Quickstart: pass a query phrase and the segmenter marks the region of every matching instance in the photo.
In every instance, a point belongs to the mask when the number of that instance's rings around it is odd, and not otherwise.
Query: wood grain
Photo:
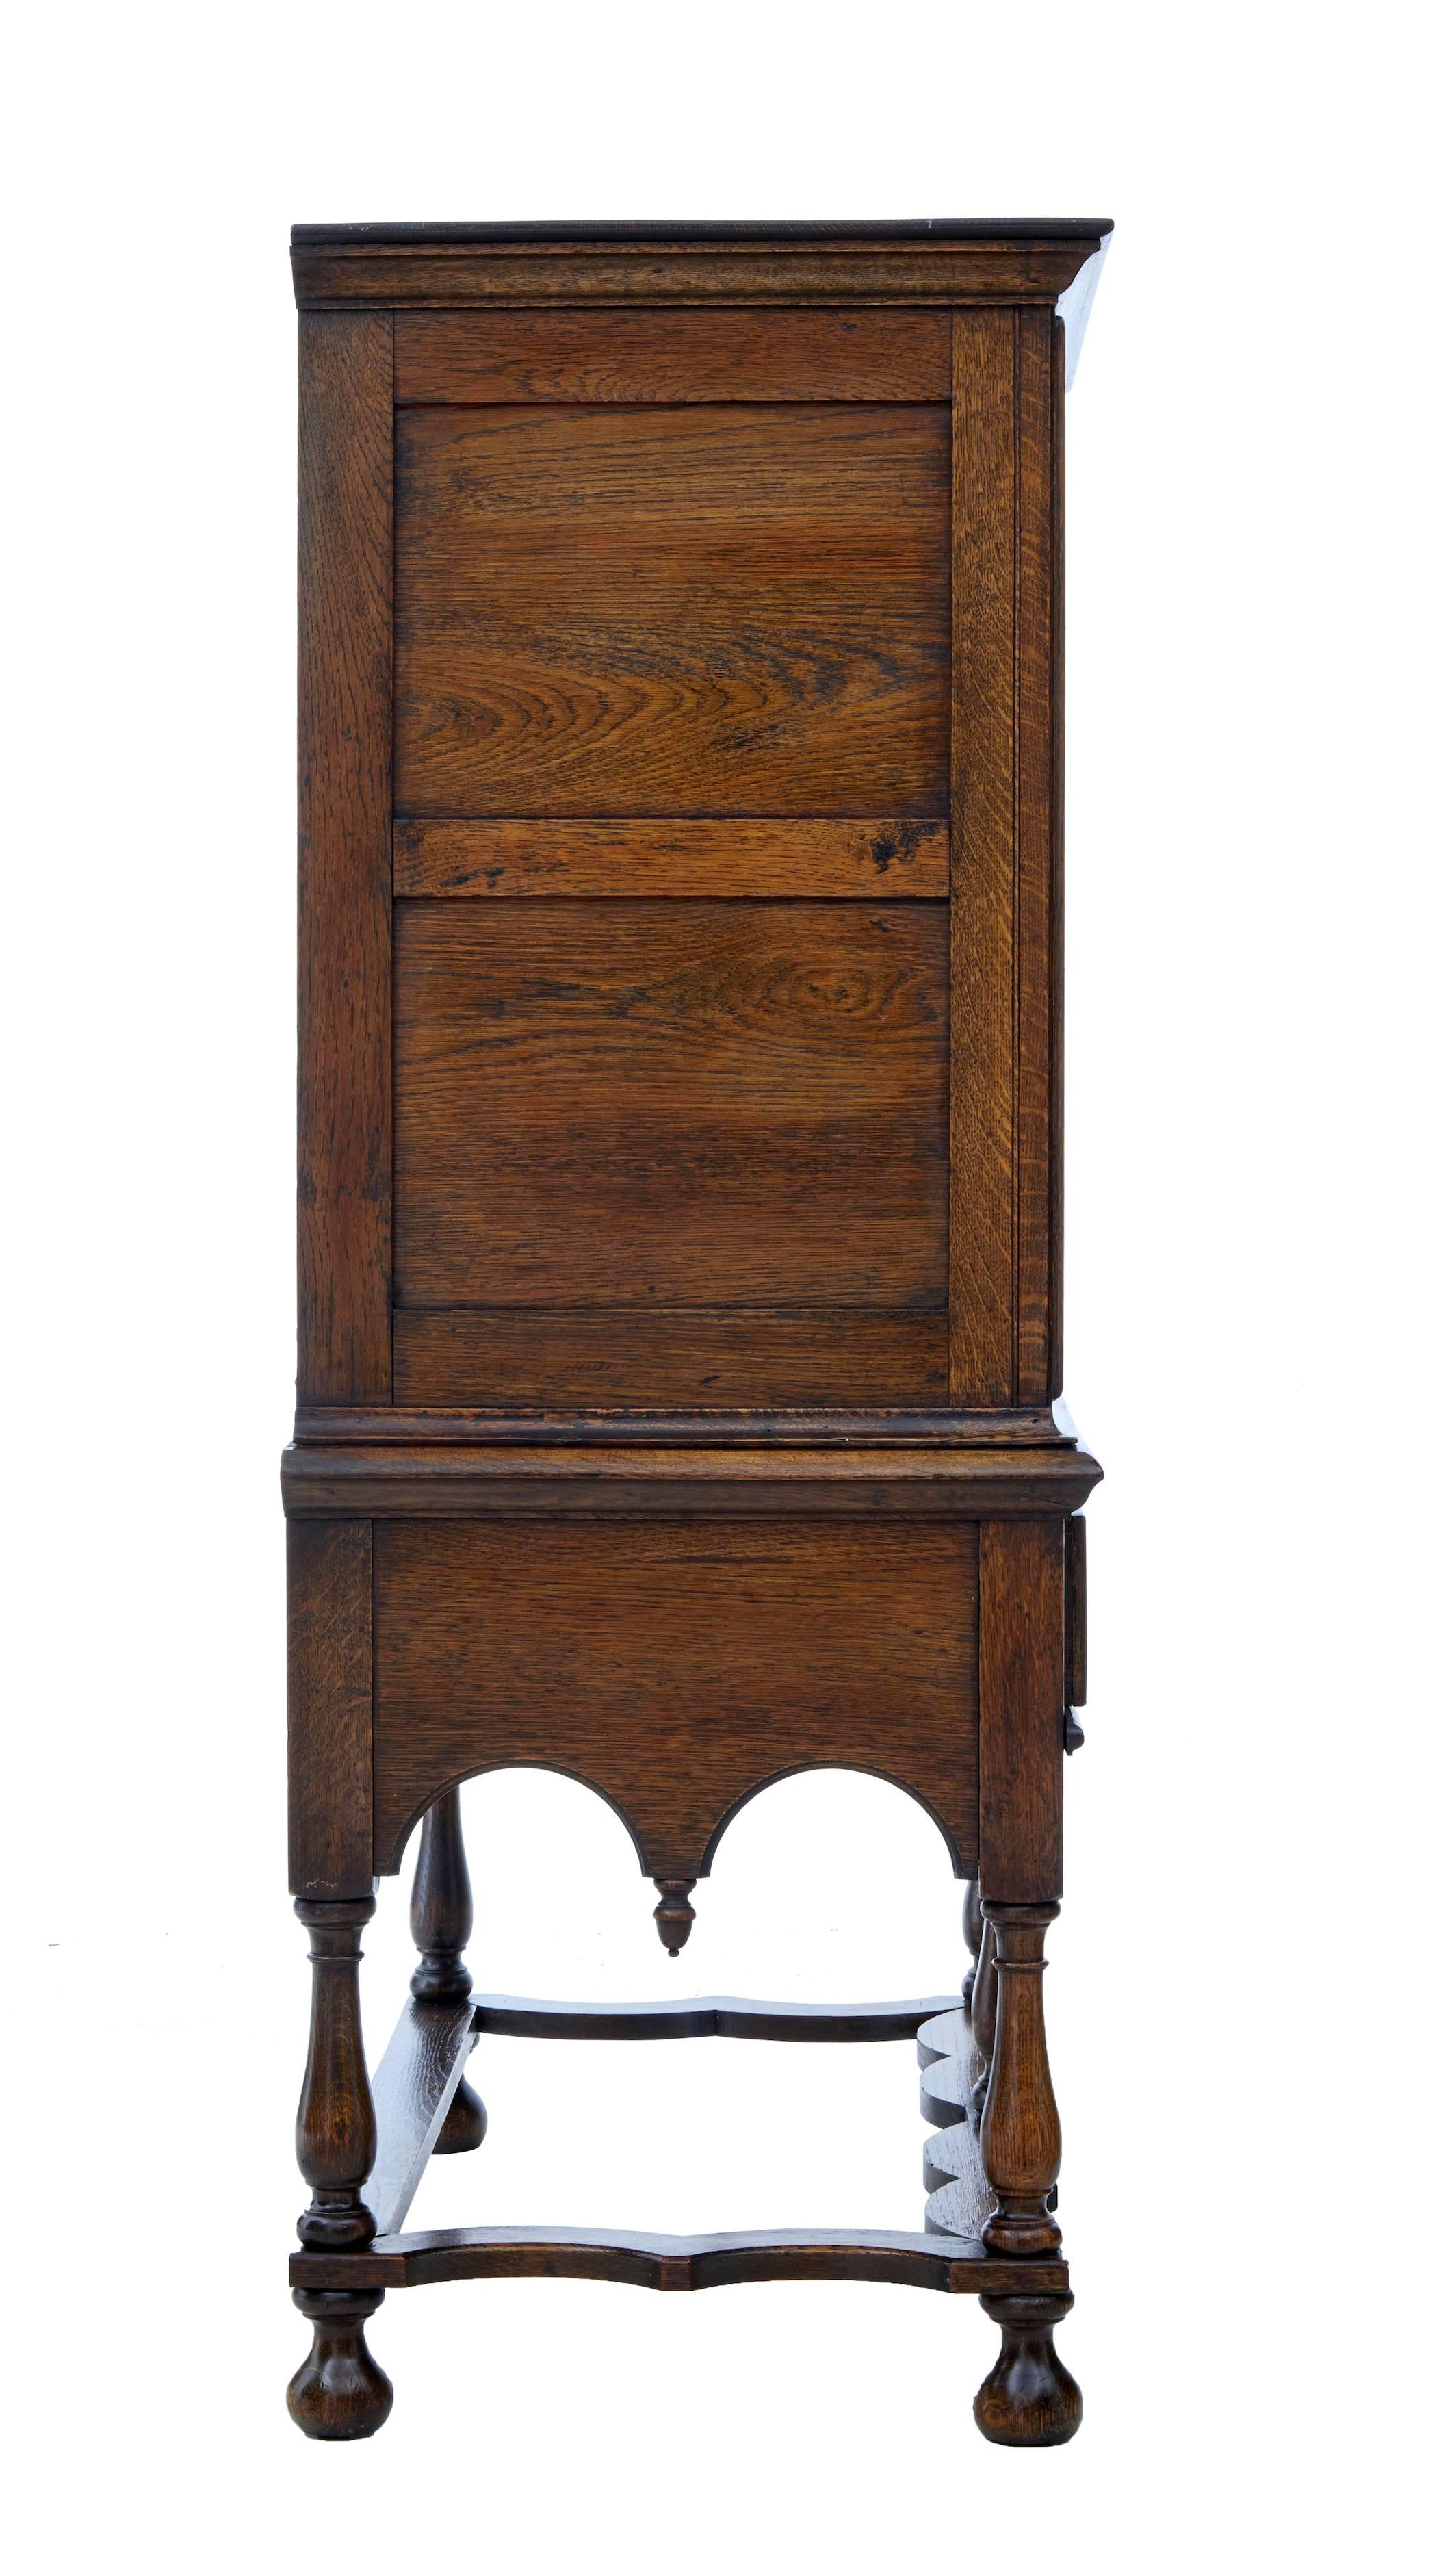
[[[290,1888],[298,1898],[328,1901],[370,1896],[373,1876],[371,1816],[371,1532],[366,1520],[291,1522],[287,1534],[289,1619],[288,1723],[289,1742]]]
[[[388,315],[305,316],[301,322],[299,469],[299,1383],[302,1401],[385,1401],[390,1391],[389,1284],[390,843],[392,406],[391,326]]]
[[[980,1703],[980,1870],[986,1911],[991,1903],[1025,1904],[1056,1901],[1062,1892],[1062,1781],[1065,1699],[1065,1527],[1061,1519],[986,1522],[980,1533],[979,1691]]]
[[[678,408],[418,409],[397,414],[395,798],[407,816],[946,813],[949,755],[949,413],[943,406],[719,406]]]
[[[1017,1400],[1014,1331],[1014,1194],[1015,538],[1014,313],[998,310],[954,315],[953,475],[954,519],[951,972],[952,1044],[950,1235],[951,1401],[960,1404],[1005,1404]]]
[[[396,1401],[413,1406],[630,1407],[896,1405],[943,1400],[947,1384],[947,1327],[943,1315],[830,1311],[759,1313],[734,1310],[684,1312],[646,1307],[581,1313],[488,1309],[399,1309],[394,1320]]]
[[[897,1774],[940,1824],[958,1868],[973,1862],[976,1828],[975,1634],[977,1550],[973,1527],[807,1526],[756,1517],[746,1524],[704,1526],[683,1520],[516,1526],[502,1522],[393,1523],[375,1529],[376,1851],[381,1869],[393,1868],[413,1820],[443,1786],[483,1769],[531,1763],[573,1774],[614,1804],[629,1827],[649,1877],[705,1876],[714,1844],[733,1810],[766,1781],[815,1763]]]
[[[403,404],[770,402],[948,402],[950,386],[950,337],[947,316],[935,312],[790,310],[540,311],[398,313],[395,333],[396,401]]]
[[[945,907],[617,902],[494,905],[405,904],[396,915],[395,1131],[397,1296],[404,1305],[835,1305],[942,1310],[946,1291],[947,929]]]
[[[886,903],[911,897],[948,899],[950,839],[946,822],[900,815],[886,818],[670,818],[644,821],[540,820],[517,818],[399,818],[394,831],[395,896],[484,899],[547,896],[882,898]]]

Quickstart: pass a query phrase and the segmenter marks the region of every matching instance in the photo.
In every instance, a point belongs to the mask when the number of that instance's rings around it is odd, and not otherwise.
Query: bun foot
[[[486,2106],[463,2076],[448,2110],[432,2152],[437,2155],[454,2154],[471,2151],[479,2147],[488,2131]]]
[[[1002,2328],[1001,2354],[974,2399],[974,2418],[986,2439],[1011,2447],[1046,2447],[1068,2442],[1079,2428],[1083,2410],[1082,2392],[1054,2350],[1053,2330],[1073,2305],[1072,2293],[1059,2296],[981,2296],[980,2307]]]
[[[313,2349],[288,2386],[287,2401],[291,2418],[310,2439],[351,2440],[372,2436],[388,2418],[393,2402],[393,2387],[368,2350],[364,2330],[365,2322],[380,2307],[384,2294],[382,2290],[294,2290],[294,2303],[313,2325]]]
[[[687,1940],[695,1918],[695,1912],[688,1900],[696,1881],[692,1879],[661,1879],[653,1881],[660,1893],[660,1902],[653,1911],[660,1938],[671,1957],[676,1957]]]

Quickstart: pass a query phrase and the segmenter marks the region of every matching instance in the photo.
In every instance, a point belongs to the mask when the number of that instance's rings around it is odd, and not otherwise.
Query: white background
[[[1421,1117],[1431,1016],[1434,266],[1418,8],[835,5],[285,6],[30,11],[9,115],[7,621],[9,1379],[7,2045],[15,2052],[2,2356],[20,2436],[18,2567],[256,2570],[471,2562],[490,2571],[1040,2565],[1120,2571],[1417,2566],[1434,2200],[1430,1989],[1433,1707],[1428,1636],[1432,1172]],[[1061,2337],[1089,2410],[1071,2449],[1025,2457],[988,2448],[968,2413],[996,2334],[973,2306],[878,2287],[744,2288],[666,2305],[619,2286],[465,2284],[390,2297],[371,2334],[398,2394],[381,2438],[351,2449],[304,2444],[281,2402],[307,2336],[284,2291],[308,1974],[283,1885],[281,1524],[275,1480],[292,1382],[293,316],[285,252],[291,219],[1111,213],[1119,225],[1069,412],[1069,1400],[1109,1473],[1091,1508],[1090,1746],[1069,1770],[1069,1887],[1047,1982],[1077,2306]],[[945,1986],[962,1967],[958,1892],[921,1811],[879,1784],[823,1775],[761,1799],[726,1838],[683,1961],[664,1960],[620,1825],[578,1787],[513,1776],[468,1789],[480,1984],[557,1995],[713,1990],[868,1997]],[[505,2218],[683,2227],[921,2221],[913,2053],[691,2046],[581,2052],[507,2042],[478,2053],[492,2139],[426,2181],[416,2223]],[[365,1969],[371,2042],[387,2034],[409,1969],[402,1888],[386,1882]]]

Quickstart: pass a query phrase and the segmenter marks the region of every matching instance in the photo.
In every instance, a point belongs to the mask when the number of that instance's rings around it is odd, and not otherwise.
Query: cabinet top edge
[[[933,217],[872,220],[633,220],[495,222],[293,224],[290,240],[295,247],[369,248],[463,245],[626,243],[648,246],[658,243],[872,243],[1088,241],[1096,245],[1113,231],[1113,219],[1096,217],[1040,218]]]
[[[864,223],[654,223],[295,226],[290,251],[296,302],[303,313],[520,307],[850,306],[1058,305],[1102,259],[1112,231],[1107,218],[989,221],[957,218]]]

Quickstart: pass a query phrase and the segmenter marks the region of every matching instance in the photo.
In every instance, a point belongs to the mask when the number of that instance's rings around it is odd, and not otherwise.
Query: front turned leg
[[[297,2224],[301,2244],[333,2254],[361,2248],[374,2239],[376,2222],[362,2195],[377,2149],[375,2115],[363,2051],[358,1984],[361,1929],[376,1910],[369,1897],[341,1902],[296,1901],[296,1912],[311,1934],[312,2002],[309,2049],[296,2130],[297,2157],[312,2198]],[[314,2326],[313,2350],[290,2384],[287,2400],[293,2420],[313,2439],[361,2438],[377,2430],[389,2412],[393,2392],[364,2345],[364,2322],[382,2302],[380,2291],[296,2290],[295,2301]]]
[[[1011,1905],[984,1899],[986,1930],[992,1930],[996,2003],[993,2051],[980,2131],[981,2159],[997,2205],[982,2229],[985,2247],[999,2256],[1042,2257],[1057,2252],[1062,2235],[1050,2203],[1060,2164],[1061,2134],[1047,2056],[1042,1989],[1045,1931],[1058,1912],[1057,1904]],[[1073,2302],[1068,2295],[983,2297],[982,2306],[1002,2326],[1002,2354],[975,2399],[976,2420],[988,2439],[1015,2447],[1052,2445],[1072,2438],[1083,2415],[1080,2390],[1054,2351],[1053,2331]]]
[[[411,1980],[411,1992],[419,2002],[460,2002],[470,1994],[473,1982],[463,1954],[473,1929],[473,1899],[463,1842],[458,1788],[450,1788],[435,1801],[424,1817],[410,1909],[410,1931],[421,1956]],[[463,2076],[432,2152],[449,2155],[478,2148],[486,2134],[487,2116],[484,2104]]]

